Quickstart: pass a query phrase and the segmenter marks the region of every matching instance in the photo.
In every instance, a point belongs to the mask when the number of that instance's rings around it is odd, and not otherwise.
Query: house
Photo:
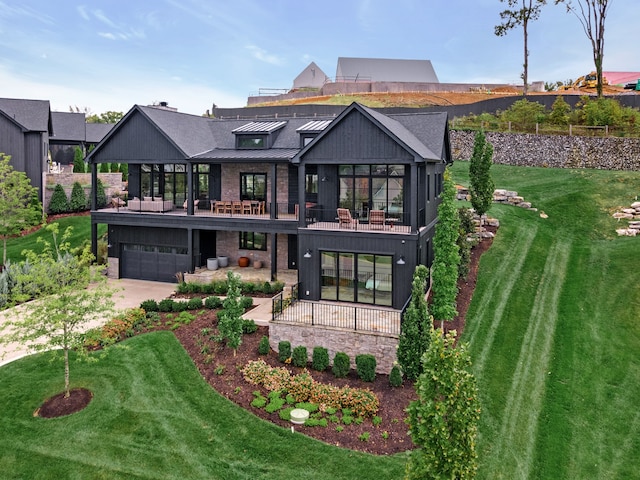
[[[32,185],[38,189],[40,201],[42,198],[43,183],[42,174],[48,171],[49,139],[53,132],[53,128],[49,102],[42,100],[32,100],[0,98],[0,152],[11,156],[10,162],[14,170],[25,172]]]
[[[380,82],[434,83],[439,83],[437,76],[430,60],[423,60],[391,59],[338,57],[336,73],[336,82],[353,82],[357,81]]]
[[[292,90],[307,89],[320,89],[328,80],[328,78],[324,72],[317,66],[315,62],[311,62],[294,80]]]
[[[385,115],[354,102],[335,117],[297,117],[250,120],[222,120],[135,105],[88,156],[94,184],[100,162],[128,163],[128,203],[127,207],[97,209],[94,194],[92,213],[92,248],[97,251],[97,224],[108,225],[109,276],[174,282],[176,272],[191,272],[207,263],[207,258],[226,255],[232,263],[249,254],[269,268],[273,279],[283,270],[298,270],[300,299],[311,301],[331,301],[372,305],[401,310],[410,296],[412,275],[417,264],[431,265],[432,244],[444,169],[451,159],[446,113],[420,113]],[[348,221],[342,222],[342,214],[348,215]]]

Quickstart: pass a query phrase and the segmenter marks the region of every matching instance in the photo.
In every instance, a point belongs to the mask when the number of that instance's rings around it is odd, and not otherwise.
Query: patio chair
[[[337,211],[339,223],[339,227],[356,228],[358,222],[357,219],[352,218],[351,214],[349,209],[343,208],[337,208]]]
[[[245,215],[249,215],[253,212],[252,211],[251,201],[247,200],[243,200],[245,201],[242,201],[242,213]]]
[[[382,210],[369,210],[369,224],[372,229],[384,229],[385,221],[385,212]]]

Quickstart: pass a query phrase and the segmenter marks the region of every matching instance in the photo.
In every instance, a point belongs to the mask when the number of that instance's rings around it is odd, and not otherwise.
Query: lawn
[[[23,237],[15,237],[7,240],[7,258],[13,262],[21,261],[23,258],[21,254],[24,249],[40,252],[43,244],[38,242],[38,238],[43,238],[52,243],[51,233],[41,228],[35,232]],[[59,234],[62,235],[67,227],[73,227],[72,235],[69,241],[73,247],[79,247],[84,241],[89,242],[91,237],[91,221],[90,216],[69,216],[55,220],[59,225]],[[106,225],[100,224],[97,231],[101,235],[106,232]],[[0,250],[3,244],[0,241]]]
[[[627,206],[640,194],[640,173],[492,166],[497,187],[515,190],[538,208],[538,212],[502,205],[494,205],[490,211],[502,224],[491,249],[482,258],[477,288],[467,318],[463,339],[469,342],[483,408],[478,441],[480,479],[640,479],[640,411],[637,404],[640,397],[640,238],[617,237],[614,229],[620,225],[611,216],[616,207]],[[27,358],[0,368],[0,471],[5,478],[402,478],[405,456],[375,457],[325,445],[262,421],[218,396],[202,379],[174,337],[166,332],[135,337],[114,349],[101,362],[73,364],[72,384],[90,388],[96,396],[86,410],[66,418],[44,420],[31,416],[42,399],[61,390],[61,364],[50,363],[47,355]],[[455,181],[468,183],[468,163],[456,162],[453,167]]]
[[[173,334],[169,332],[158,332],[135,337],[109,350],[99,362],[72,363],[72,385],[93,390],[94,398],[87,408],[71,416],[47,420],[32,415],[44,398],[61,391],[63,370],[61,361],[50,363],[49,354],[28,357],[0,368],[0,426],[0,477],[5,478],[48,479],[52,478],[139,479],[382,479],[403,477],[405,456],[377,457],[329,446],[257,418],[219,395],[204,381]]]
[[[500,230],[489,253],[481,261],[478,284],[469,310],[463,339],[469,342],[475,370],[479,382],[483,411],[479,437],[480,478],[609,479],[640,478],[640,413],[637,406],[640,395],[640,267],[640,238],[616,237],[615,228],[621,226],[610,216],[617,206],[629,206],[640,193],[640,173],[512,167],[494,165],[491,170],[498,188],[513,189],[550,217],[543,219],[539,213],[506,206],[494,206],[490,213],[501,220]],[[468,163],[456,162],[453,175],[459,183],[467,183]]]

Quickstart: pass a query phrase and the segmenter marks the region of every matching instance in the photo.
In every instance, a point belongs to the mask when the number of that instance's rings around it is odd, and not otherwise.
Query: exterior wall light
[[[399,259],[398,259],[396,263],[399,265],[405,265],[405,263],[406,263],[403,255],[401,255]]]
[[[311,250],[309,249],[307,249],[304,255],[303,254],[304,258],[308,258],[307,259],[312,257]]]

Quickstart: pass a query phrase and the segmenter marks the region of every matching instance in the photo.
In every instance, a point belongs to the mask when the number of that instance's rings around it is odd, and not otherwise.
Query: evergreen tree
[[[103,208],[107,205],[107,200],[103,184],[100,178],[97,179],[97,184],[96,188],[97,192],[97,207],[98,209]]]
[[[73,173],[85,173],[85,167],[84,156],[81,147],[75,147],[74,152]]]
[[[218,327],[220,336],[234,352],[236,357],[237,349],[242,342],[242,316],[244,309],[241,304],[241,289],[240,287],[241,281],[239,276],[230,271],[227,275],[228,285],[227,295],[223,303],[223,310],[218,313]]]
[[[460,260],[458,271],[459,277],[466,279],[469,273],[471,257],[471,243],[468,239],[469,235],[473,233],[475,229],[475,225],[473,221],[473,216],[470,210],[465,207],[458,208],[458,213],[460,220],[460,228],[457,243],[459,248]]]
[[[66,213],[70,211],[70,206],[69,201],[63,187],[59,184],[56,184],[55,188],[50,200],[49,207],[49,212],[53,214],[57,214]]]
[[[444,173],[443,189],[440,196],[441,202],[438,208],[438,222],[435,229],[434,243],[434,261],[432,267],[432,301],[431,310],[435,319],[442,322],[452,320],[457,313],[456,308],[458,269],[460,260],[459,249],[457,242],[459,234],[459,225],[460,221],[455,203],[456,190],[448,168]]]
[[[102,173],[109,173],[110,171],[110,164],[108,163],[101,163],[100,166],[99,172]]]
[[[120,169],[122,174],[122,178],[123,182],[127,182],[128,180],[128,164],[126,163],[121,163],[120,165]]]
[[[430,333],[432,328],[432,319],[429,314],[425,294],[428,277],[428,269],[423,265],[418,265],[413,276],[411,301],[406,310],[403,318],[397,351],[398,362],[407,378],[413,381],[417,379],[422,371],[421,358],[429,344]]]
[[[87,206],[87,199],[85,195],[84,190],[79,182],[74,182],[72,189],[70,201],[70,207],[71,211],[76,212],[82,211],[86,210]]]
[[[475,136],[473,153],[471,158],[469,167],[470,185],[469,191],[472,205],[477,214],[481,216],[485,214],[490,207],[493,200],[493,194],[495,186],[490,174],[490,169],[492,164],[493,150],[491,143],[487,142],[483,131],[478,131]]]
[[[422,357],[423,371],[415,385],[418,400],[411,402],[408,408],[408,420],[412,442],[420,448],[412,451],[406,470],[406,479],[474,479],[477,468],[477,453],[475,447],[480,410],[476,380],[470,371],[471,361],[465,344],[455,347],[455,330],[443,337],[442,330],[432,330],[429,348]]]

